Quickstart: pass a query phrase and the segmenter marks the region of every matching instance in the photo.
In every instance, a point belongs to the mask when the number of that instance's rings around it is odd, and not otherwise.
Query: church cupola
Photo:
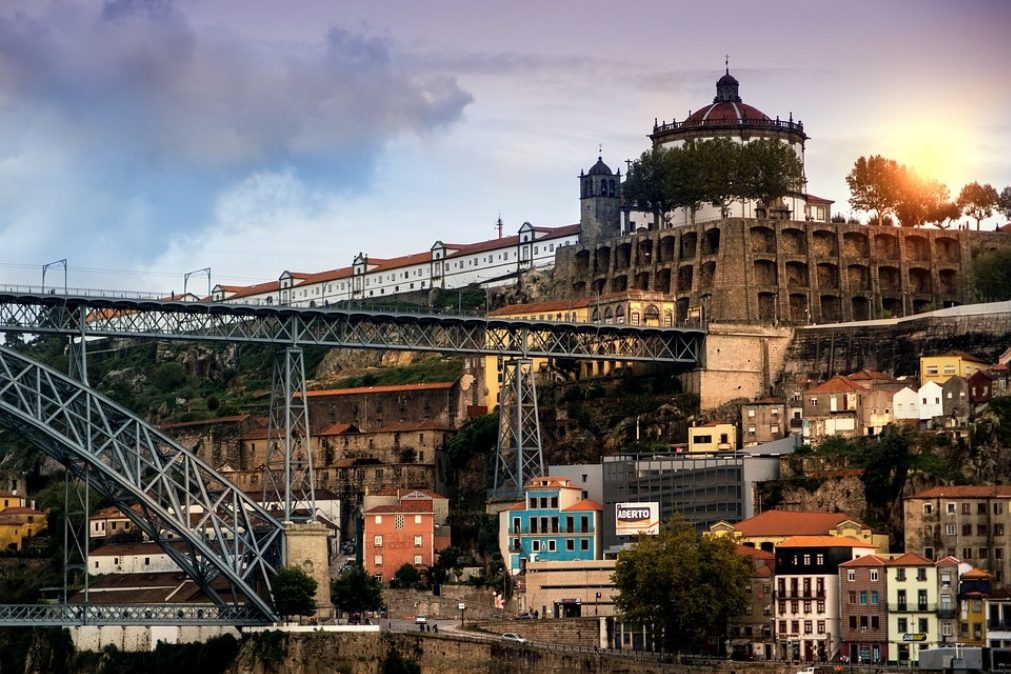
[[[729,66],[727,63],[725,74],[717,82],[717,94],[712,103],[728,102],[735,103],[742,102],[739,92],[739,83],[734,77],[729,74]]]

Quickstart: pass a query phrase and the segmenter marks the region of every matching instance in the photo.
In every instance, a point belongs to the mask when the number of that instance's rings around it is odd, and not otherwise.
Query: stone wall
[[[969,302],[972,281],[970,263],[973,251],[1011,244],[1011,235],[1005,233],[886,227],[852,224],[745,219],[730,219],[642,232],[618,238],[562,247],[556,255],[555,282],[563,297],[583,297],[635,288],[668,294],[677,300],[679,322],[689,318],[689,308],[698,308],[707,320],[750,323],[805,324],[906,316],[953,303]]]
[[[411,618],[416,615],[425,615],[438,619],[459,619],[459,602],[466,603],[465,618],[477,620],[500,618],[503,611],[495,608],[494,591],[487,588],[479,588],[469,585],[451,585],[445,584],[440,587],[441,596],[434,596],[430,593],[412,590],[385,589],[383,595],[390,617]]]

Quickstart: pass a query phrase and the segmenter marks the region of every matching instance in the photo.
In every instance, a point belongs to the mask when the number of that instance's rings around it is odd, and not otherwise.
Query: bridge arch
[[[272,516],[204,462],[124,408],[94,390],[16,352],[0,347],[0,425],[23,437],[79,478],[87,478],[92,487],[112,502],[171,557],[208,597],[222,605],[244,603],[259,610],[266,620],[276,619],[272,608],[258,590],[270,588],[270,579],[280,562],[283,528]],[[221,579],[227,582],[229,589],[221,590]],[[139,513],[129,506],[138,503]],[[182,543],[181,550],[170,543]]]

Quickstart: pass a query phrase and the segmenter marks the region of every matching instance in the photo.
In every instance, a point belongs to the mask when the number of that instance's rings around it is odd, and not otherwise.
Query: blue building
[[[520,574],[527,562],[595,560],[601,558],[601,528],[603,508],[598,502],[582,498],[582,489],[565,477],[545,476],[531,479],[524,487],[524,500],[499,513],[499,528],[500,550],[506,564],[512,574]]]

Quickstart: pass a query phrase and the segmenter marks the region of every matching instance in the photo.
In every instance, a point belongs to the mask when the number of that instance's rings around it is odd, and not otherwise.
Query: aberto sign
[[[620,536],[631,536],[643,534],[655,535],[659,533],[659,502],[643,502],[639,503],[616,503],[615,533]]]

